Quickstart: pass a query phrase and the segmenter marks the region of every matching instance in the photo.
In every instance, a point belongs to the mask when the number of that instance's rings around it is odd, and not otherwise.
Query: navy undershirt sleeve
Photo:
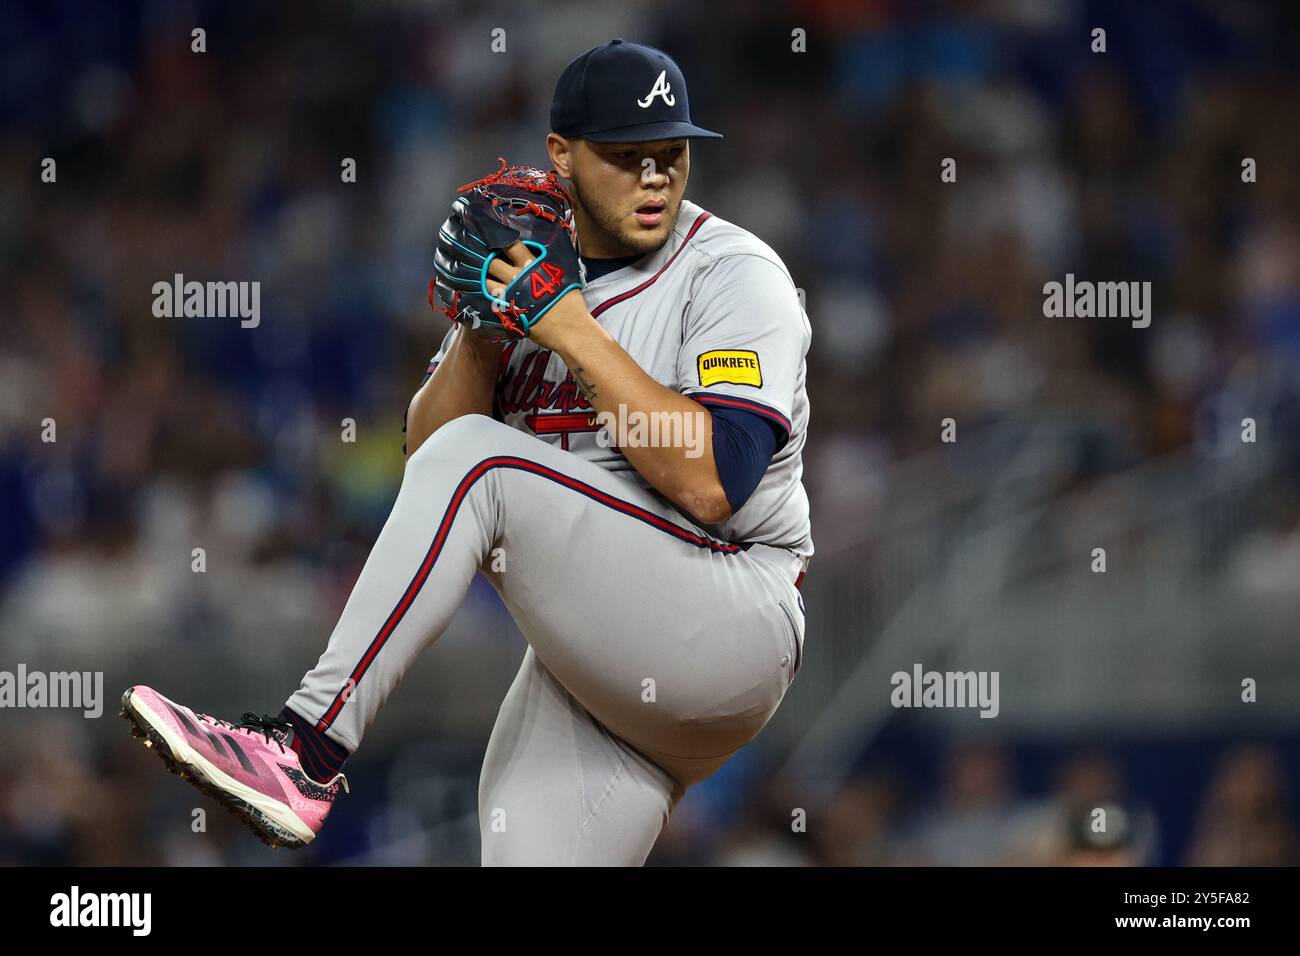
[[[713,449],[718,474],[733,514],[744,505],[758,485],[779,445],[788,437],[778,424],[751,412],[721,407],[711,407],[713,430]]]

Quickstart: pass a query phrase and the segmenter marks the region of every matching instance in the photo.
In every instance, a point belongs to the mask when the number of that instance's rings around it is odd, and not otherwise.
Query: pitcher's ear
[[[547,148],[552,164],[559,175],[566,179],[571,178],[573,167],[573,150],[577,141],[570,140],[557,133],[552,132],[547,135]]]

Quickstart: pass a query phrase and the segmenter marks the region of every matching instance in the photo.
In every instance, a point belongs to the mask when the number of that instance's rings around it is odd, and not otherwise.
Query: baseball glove
[[[502,158],[499,171],[461,187],[448,219],[440,226],[434,263],[435,276],[429,283],[428,296],[431,307],[460,325],[497,342],[525,338],[533,327],[564,294],[581,286],[578,255],[575,245],[571,199],[555,172],[524,166],[508,166]],[[488,268],[493,259],[519,240],[535,258],[496,297],[488,288]]]

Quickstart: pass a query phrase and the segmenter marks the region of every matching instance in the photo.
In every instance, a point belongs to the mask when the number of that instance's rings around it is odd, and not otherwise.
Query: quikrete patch
[[[701,387],[706,387],[721,383],[728,383],[761,387],[762,381],[761,370],[757,353],[750,350],[714,350],[699,355],[697,362]]]

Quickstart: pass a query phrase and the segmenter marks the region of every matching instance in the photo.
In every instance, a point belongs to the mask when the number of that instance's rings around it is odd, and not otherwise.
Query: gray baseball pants
[[[779,706],[800,662],[805,621],[795,584],[800,564],[791,552],[758,544],[746,548],[713,539],[654,494],[587,460],[482,415],[469,415],[443,425],[409,457],[400,492],[323,654],[287,704],[331,738],[352,751],[415,659],[445,631],[477,571],[495,586],[529,645],[492,732],[482,770],[479,802],[484,865],[641,865],[685,788],[707,777],[757,734]]]

